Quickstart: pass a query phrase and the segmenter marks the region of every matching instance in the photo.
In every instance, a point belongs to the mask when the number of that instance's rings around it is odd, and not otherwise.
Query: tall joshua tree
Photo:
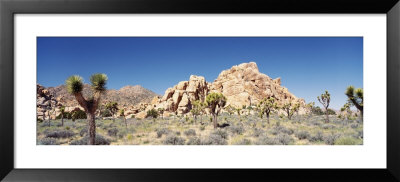
[[[194,118],[195,123],[196,123],[197,117],[198,116],[199,116],[202,111],[202,102],[200,100],[196,100],[192,102],[192,108],[190,112],[191,112]]]
[[[307,104],[306,105],[307,112],[306,110],[307,114],[308,112],[309,117],[311,117],[313,112],[313,107],[314,109],[315,102],[311,102]]]
[[[192,102],[192,107],[193,107],[191,111],[194,117],[195,121],[196,121],[196,116],[200,115],[200,121],[202,124],[202,114],[204,114],[205,110],[204,112],[206,105],[207,107],[206,103],[205,103],[200,100],[196,100]]]
[[[61,122],[62,126],[64,126],[64,120],[65,110],[65,106],[61,106],[60,108]]]
[[[207,105],[210,109],[211,115],[212,113],[213,119],[214,129],[218,128],[217,127],[217,118],[222,108],[225,106],[227,98],[221,93],[212,93],[208,95],[207,94],[206,101]]]
[[[350,110],[351,104],[349,103],[345,103],[347,104],[343,104],[345,105],[341,108],[341,112],[344,113],[345,111],[345,115],[347,116],[347,119],[351,119],[351,114],[352,116],[351,108]]]
[[[267,123],[270,124],[269,120],[270,116],[270,113],[274,111],[274,110],[278,108],[277,104],[274,97],[268,97],[270,98],[266,98],[262,100],[261,100],[258,106],[260,110],[260,115],[263,115],[265,113],[267,117]]]
[[[127,129],[127,123],[124,109],[120,109],[122,110],[119,110],[119,114],[122,118],[123,117],[124,122]]]
[[[289,120],[291,120],[292,117],[295,112],[299,109],[300,105],[298,102],[292,101],[290,101],[288,102],[284,104],[283,104],[282,108],[286,113]]]
[[[325,109],[326,121],[324,122],[329,123],[329,114],[328,109],[330,102],[330,95],[328,91],[324,91],[326,92],[320,95],[322,96],[318,96],[317,98],[320,103],[324,106]]]
[[[66,85],[69,93],[74,94],[75,98],[79,104],[84,110],[86,112],[88,123],[89,138],[88,145],[95,145],[96,130],[95,119],[95,113],[100,103],[101,96],[106,90],[107,76],[104,74],[94,74],[90,77],[91,87],[93,91],[93,95],[89,99],[85,99],[82,94],[83,86],[83,78],[77,75],[70,76],[66,81]]]
[[[361,115],[362,117],[363,115],[363,89],[361,88],[354,89],[353,85],[346,88],[346,93],[345,93],[351,103],[360,111]]]
[[[106,104],[106,109],[112,114],[113,122],[115,122],[114,114],[115,115],[117,113],[118,109],[118,103],[114,102],[110,102]]]

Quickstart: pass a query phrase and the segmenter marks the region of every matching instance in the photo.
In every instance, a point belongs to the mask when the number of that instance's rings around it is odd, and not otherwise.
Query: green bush
[[[334,143],[336,145],[355,145],[357,144],[357,140],[355,138],[349,137],[340,137],[342,138],[338,138]]]
[[[59,144],[56,139],[52,138],[42,138],[44,139],[40,139],[38,142],[38,145],[57,145]]]
[[[103,110],[101,113],[101,116],[104,117],[112,117],[112,114],[110,110],[106,109],[107,110]]]
[[[172,135],[168,135],[163,142],[163,144],[170,145],[184,145],[185,143],[185,139],[184,139],[181,137],[176,136],[171,134]]]
[[[310,136],[309,132],[305,131],[299,131],[295,133],[295,136],[300,140],[306,139],[310,138]]]
[[[109,145],[110,143],[110,141],[102,136],[98,134],[97,133],[95,140],[95,145]],[[79,140],[75,140],[70,143],[70,145],[88,145],[88,142],[89,138],[90,137],[86,136],[85,137]]]
[[[193,129],[189,129],[185,131],[184,130],[184,134],[187,136],[196,136],[196,131]]]
[[[243,139],[235,143],[233,144],[235,145],[251,145],[252,144],[251,140],[247,139]]]
[[[150,109],[152,110],[148,110],[147,113],[146,118],[150,117],[155,118],[157,118],[159,115],[158,111],[154,109]]]

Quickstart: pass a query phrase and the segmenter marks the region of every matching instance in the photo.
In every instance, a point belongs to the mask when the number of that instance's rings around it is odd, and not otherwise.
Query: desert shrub
[[[285,133],[280,133],[282,134],[278,134],[275,139],[276,140],[278,141],[280,145],[288,145],[293,142],[293,138],[289,135]]]
[[[280,133],[284,133],[290,135],[294,133],[293,129],[287,128],[283,126],[276,126],[269,132],[274,135],[278,135]]]
[[[187,143],[185,144],[190,145],[201,145],[201,140],[197,137],[190,137]]]
[[[205,140],[201,141],[201,144],[204,145],[226,145],[228,144],[226,140],[221,135],[217,134],[210,134]]]
[[[86,135],[87,135],[88,131],[87,133],[87,128],[82,128],[80,131],[80,136],[82,137]]]
[[[181,137],[174,135],[171,134],[167,136],[163,142],[163,144],[170,145],[184,145],[185,143],[185,139]]]
[[[228,139],[228,134],[226,130],[218,129],[214,131],[213,130],[212,134],[217,135],[224,139]]]
[[[240,125],[236,125],[236,126],[233,125],[229,127],[229,129],[233,134],[237,134],[239,135],[244,133],[245,131],[244,127]]]
[[[176,131],[175,134],[179,136],[181,135],[181,132],[180,131]]]
[[[359,127],[360,126],[356,123],[352,123],[354,124],[351,124],[351,128],[353,128],[354,129]]]
[[[187,136],[196,136],[196,131],[193,129],[189,129],[185,131],[184,130],[184,134]]]
[[[357,133],[353,136],[356,138],[364,139],[363,138],[363,131],[357,131]]]
[[[204,131],[205,130],[205,126],[203,125],[201,125],[200,128],[201,131]]]
[[[129,135],[131,135],[135,133],[137,131],[133,128],[127,128],[129,129],[124,128],[122,129],[120,129],[118,133],[118,138],[122,138],[128,134]]]
[[[317,120],[313,120],[309,123],[312,125],[316,126],[320,126],[321,124],[322,123]]]
[[[315,135],[312,135],[309,139],[309,141],[314,142],[324,141],[324,136],[322,132],[318,131]]]
[[[170,133],[171,131],[169,129],[165,128],[160,128],[162,129],[158,129],[156,130],[157,134],[157,138],[161,138],[163,136],[161,135],[166,135]]]
[[[318,106],[314,107],[312,107],[312,114],[317,115],[324,115],[324,113],[320,107]]]
[[[327,112],[329,116],[330,115],[336,115],[336,112],[333,110],[328,108]],[[323,113],[326,114],[326,112]]]
[[[65,127],[66,130],[70,130],[70,127],[68,126]]]
[[[326,129],[333,129],[336,127],[333,125],[329,124],[325,124],[321,126],[321,128]]]
[[[62,131],[58,131],[48,132],[50,133],[46,134],[46,138],[67,138],[71,137],[75,135],[74,132],[67,130],[63,130]]]
[[[239,142],[234,143],[234,145],[251,145],[252,144],[251,140],[247,139],[243,139],[241,140],[237,141]]]
[[[159,115],[158,111],[156,109],[152,109],[147,111],[146,118],[150,117],[155,118],[157,118]]]
[[[87,119],[87,116],[85,112],[79,109],[76,110],[72,111],[71,112],[71,118],[73,121],[77,119]]]
[[[254,128],[256,129],[253,129],[253,133],[252,136],[257,137],[258,137],[264,134],[265,133],[264,130],[258,128]]]
[[[334,143],[336,145],[355,145],[357,144],[357,140],[355,138],[349,137],[341,137],[337,139],[336,139]]]
[[[41,123],[40,126],[41,127],[48,127],[49,125],[48,120],[46,120],[46,121]],[[53,125],[53,123],[50,124]]]
[[[284,126],[281,130],[281,133],[284,133],[290,135],[294,133],[294,130],[290,128],[286,128]]]
[[[36,144],[41,145],[58,145],[58,143],[56,139],[52,138],[44,138],[37,141],[39,142]]]
[[[265,136],[263,136],[259,138],[258,139],[255,143],[257,145],[279,145],[280,143],[276,138],[272,138]]]
[[[103,117],[112,117],[113,115],[109,109],[106,109],[102,111],[100,115]]]
[[[109,145],[110,143],[110,141],[104,137],[98,134],[97,133],[95,140],[95,145]],[[77,140],[73,140],[70,144],[71,145],[88,145],[88,142],[89,138],[90,137],[86,136],[81,139]]]
[[[329,134],[331,135],[324,136],[324,142],[329,145],[334,145],[335,141],[341,136],[338,134]]]
[[[299,131],[295,133],[295,135],[298,139],[303,140],[303,139],[307,139],[311,136],[310,135],[308,131]]]
[[[72,119],[71,113],[70,112],[66,112],[65,110],[63,118],[66,119]],[[60,114],[58,115],[57,115],[55,119],[61,119],[61,114]]]
[[[133,139],[133,135],[132,134],[128,134],[127,136],[127,140],[132,140]],[[122,137],[121,136],[121,138],[122,138]]]
[[[107,131],[107,132],[109,136],[115,136],[116,137],[119,131],[117,128],[112,128]]]

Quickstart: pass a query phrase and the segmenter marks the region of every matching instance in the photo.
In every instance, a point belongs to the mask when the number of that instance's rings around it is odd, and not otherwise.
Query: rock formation
[[[37,96],[36,100],[37,116],[38,119],[45,120],[49,118],[49,115],[51,119],[55,119],[55,116],[58,111],[57,107],[61,106],[61,105],[55,97],[46,89],[42,86],[38,84],[37,85]]]
[[[192,106],[191,103],[195,100],[199,100],[204,101],[207,94],[213,92],[218,92],[223,94],[227,99],[227,105],[230,105],[234,107],[253,106],[257,105],[262,98],[273,97],[277,99],[278,104],[295,101],[299,102],[301,106],[305,105],[304,100],[298,98],[281,85],[281,78],[272,79],[268,76],[259,72],[257,65],[253,62],[249,62],[234,66],[227,70],[222,71],[213,83],[209,83],[201,76],[191,75],[189,81],[182,81],[173,87],[166,90],[164,95],[157,103],[146,109],[147,110],[151,108],[163,108],[169,112],[174,112],[178,114],[184,114],[189,112]],[[305,108],[301,107],[300,112],[301,114]]]
[[[281,86],[281,78],[272,79],[268,76],[264,74],[259,72],[257,65],[253,62],[245,63],[235,66],[230,69],[222,71],[217,78],[213,83],[211,87],[211,92],[219,92],[223,94],[227,99],[227,104],[236,107],[241,107],[244,105],[248,106],[251,105],[256,105],[263,99],[269,97],[275,97],[280,104],[294,100],[298,100],[304,104],[304,100],[296,98],[296,96],[289,92],[287,88]]]

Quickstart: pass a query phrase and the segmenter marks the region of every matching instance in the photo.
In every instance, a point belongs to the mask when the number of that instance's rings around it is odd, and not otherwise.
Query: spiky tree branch
[[[329,116],[328,109],[330,102],[330,95],[328,91],[324,91],[326,92],[320,95],[322,96],[318,96],[317,98],[320,103],[324,106],[326,113],[325,111],[326,117],[326,121],[324,122],[329,123]]]
[[[363,116],[363,89],[361,88],[354,89],[354,87],[352,86],[348,86],[350,87],[347,87],[345,94],[348,98],[351,103],[361,112],[361,116]]]

